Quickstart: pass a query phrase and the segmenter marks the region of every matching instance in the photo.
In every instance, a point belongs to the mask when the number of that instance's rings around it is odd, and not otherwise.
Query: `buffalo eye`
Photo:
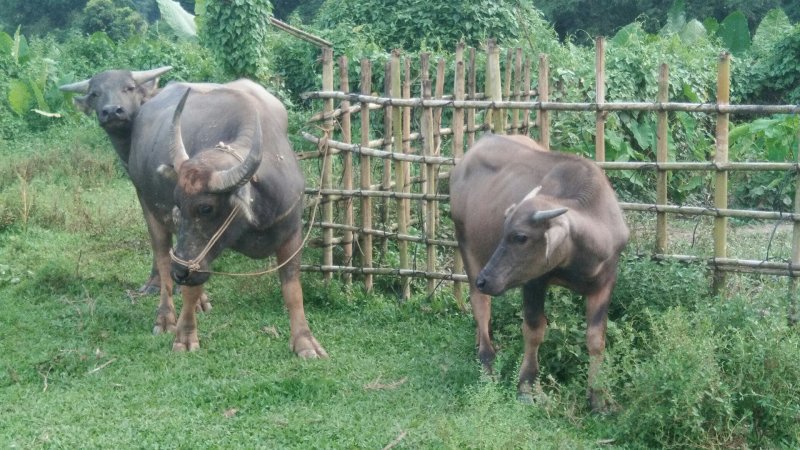
[[[197,207],[197,213],[201,216],[210,216],[213,211],[213,207],[210,205],[206,204],[202,204]]]
[[[135,86],[131,85],[124,87],[124,92],[131,92],[135,90]]]
[[[527,242],[528,238],[528,236],[524,234],[514,234],[512,238],[513,243],[518,244],[523,244]]]

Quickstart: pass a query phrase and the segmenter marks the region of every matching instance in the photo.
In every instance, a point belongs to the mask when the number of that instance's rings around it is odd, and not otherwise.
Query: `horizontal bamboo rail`
[[[437,279],[447,281],[453,281],[468,282],[467,275],[460,274],[438,272],[430,273],[423,270],[407,269],[381,268],[368,268],[341,266],[308,265],[301,265],[301,270],[308,272],[318,272],[343,273],[367,275],[384,275],[398,277],[408,277],[432,279]]]
[[[306,188],[305,191],[306,194],[314,195],[318,193],[325,195],[345,197],[374,197],[388,199],[406,199],[436,201],[448,201],[450,196],[442,194],[429,194],[393,191],[374,191],[358,189],[349,190],[341,189],[322,189]]]
[[[337,223],[315,222],[314,227],[327,228],[356,232],[360,234],[368,234],[373,236],[386,237],[395,237],[401,240],[405,240],[411,242],[436,245],[448,247],[457,248],[457,241],[438,239],[432,239],[420,236],[399,233],[394,231],[371,229],[366,229],[362,227],[342,225]]]
[[[739,210],[733,209],[709,207],[702,207],[671,205],[649,204],[632,203],[620,202],[620,207],[624,210],[630,211],[659,212],[691,216],[731,217],[734,218],[770,220],[775,220],[800,221],[800,214],[772,211]]]
[[[317,36],[311,34],[299,29],[273,17],[270,17],[269,20],[272,25],[298,38],[311,43],[321,48],[332,48],[333,44],[330,42]]]
[[[432,99],[411,98],[407,99],[371,96],[333,91],[316,91],[303,93],[301,97],[305,99],[333,99],[372,103],[384,106],[413,107],[441,107],[491,109],[533,109],[551,111],[601,112],[632,111],[657,112],[661,111],[672,112],[677,111],[716,114],[795,114],[800,113],[800,105],[735,105],[727,104],[668,102],[664,103],[656,102],[627,102],[585,103],[502,101],[492,101]]]
[[[336,141],[329,140],[324,143],[331,148],[343,151],[347,151],[362,155],[385,159],[389,160],[422,163],[430,163],[450,165],[455,165],[455,160],[451,157],[444,157],[417,155],[380,150],[370,148],[357,144],[348,144]],[[307,132],[301,132],[302,136],[307,140],[316,144],[320,144],[323,140]]]

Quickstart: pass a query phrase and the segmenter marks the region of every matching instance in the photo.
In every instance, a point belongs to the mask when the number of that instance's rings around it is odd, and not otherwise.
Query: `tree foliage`
[[[115,40],[124,40],[142,31],[146,28],[146,21],[138,12],[128,6],[124,6],[120,3],[113,0],[89,0],[83,11],[81,23],[81,28],[85,33],[90,34],[100,31],[105,32],[111,38]]]
[[[267,78],[267,57],[265,46],[269,25],[269,19],[272,13],[272,6],[269,0],[206,0],[202,6],[200,2],[196,2],[196,9],[200,4],[200,10],[196,12],[200,18],[200,32],[201,42],[217,56],[227,71],[236,76],[243,76],[263,80]]]
[[[344,26],[352,28],[356,26],[364,27],[358,31],[371,37],[377,45],[385,49],[400,48],[410,50],[422,48],[449,48],[461,39],[469,45],[478,45],[491,36],[502,42],[519,38],[530,21],[538,19],[541,14],[528,3],[509,0],[465,0],[441,1],[401,0],[392,3],[379,0],[355,0],[344,2],[337,0],[327,0],[318,11],[315,24],[318,29],[323,30]]]
[[[13,31],[18,25],[22,25],[23,29],[43,34],[55,28],[60,28],[68,26],[74,13],[79,12],[86,4],[88,0],[1,0],[0,5],[0,27]]]
[[[645,30],[652,33],[662,28],[668,19],[672,1],[654,0],[609,0],[601,2],[590,0],[536,0],[534,5],[542,10],[546,18],[550,20],[561,37],[574,36],[583,41],[598,35],[610,36],[614,34],[622,27],[636,20],[642,23]],[[800,3],[794,0],[685,0],[686,16],[701,19],[712,18],[719,23],[737,9],[743,14],[751,30],[755,28],[765,14],[774,8],[783,8],[795,21],[800,20]]]

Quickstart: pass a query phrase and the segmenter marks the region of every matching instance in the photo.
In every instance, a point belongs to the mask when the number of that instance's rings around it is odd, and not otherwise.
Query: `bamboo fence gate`
[[[367,290],[373,289],[373,276],[397,276],[403,298],[410,296],[411,278],[426,278],[429,294],[443,281],[453,281],[456,301],[463,306],[462,283],[467,282],[451,229],[441,229],[441,207],[450,197],[439,191],[439,185],[481,132],[532,134],[534,128],[538,129],[537,140],[548,149],[550,144],[550,111],[572,111],[595,112],[595,159],[603,170],[656,171],[656,204],[620,203],[624,211],[648,211],[657,214],[653,257],[705,262],[713,272],[715,288],[723,284],[725,272],[751,272],[791,277],[790,294],[800,273],[800,164],[796,162],[773,163],[763,162],[742,163],[728,161],[729,114],[800,114],[800,105],[730,105],[730,56],[724,52],[718,60],[717,104],[670,103],[668,96],[668,66],[660,65],[658,97],[655,102],[605,102],[605,40],[596,39],[596,101],[592,103],[549,102],[549,65],[547,55],[540,55],[537,89],[531,89],[531,62],[520,49],[507,49],[505,71],[501,71],[501,50],[491,39],[486,46],[485,87],[481,92],[476,85],[476,49],[457,46],[455,54],[455,74],[452,94],[444,95],[445,61],[438,59],[432,79],[429,55],[420,54],[420,66],[415,79],[411,75],[411,63],[395,50],[384,68],[383,96],[373,95],[372,66],[369,60],[361,60],[360,90],[352,92],[348,77],[348,60],[339,58],[339,91],[334,86],[334,61],[332,48],[322,48],[322,90],[305,94],[306,98],[322,100],[322,111],[311,119],[321,123],[321,136],[303,132],[303,138],[317,145],[317,150],[300,154],[301,159],[321,158],[322,162],[321,189],[307,187],[306,194],[321,195],[322,217],[312,225],[322,230],[322,240],[311,244],[324,247],[321,264],[302,265],[304,271],[323,272],[326,279],[339,272],[350,283],[353,274],[360,275]],[[793,213],[730,209],[728,205],[728,174],[732,171],[793,171],[796,190]],[[791,259],[785,262],[728,258],[728,217],[792,221],[793,225]],[[605,162],[605,119],[608,112],[647,111],[657,114],[656,160],[651,162]],[[692,162],[668,162],[668,113],[675,110],[716,115],[716,139],[714,161]],[[668,254],[667,215],[713,216],[713,257]],[[714,173],[713,207],[694,207],[670,204],[667,194],[667,173],[671,171],[709,171]],[[352,142],[353,115],[359,115],[360,141]],[[397,258],[390,263],[383,261],[390,243]],[[421,97],[411,97],[412,80],[418,80]],[[450,127],[443,127],[443,110],[450,110]],[[424,261],[418,262],[419,247],[424,247]],[[382,137],[372,138],[373,129],[379,129]],[[373,116],[379,119],[377,128]]]

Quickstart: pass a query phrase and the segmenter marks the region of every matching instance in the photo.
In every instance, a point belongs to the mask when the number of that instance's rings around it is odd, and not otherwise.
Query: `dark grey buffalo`
[[[195,314],[197,305],[205,301],[203,289],[211,262],[227,247],[254,258],[277,254],[283,297],[290,316],[290,347],[300,357],[321,357],[328,356],[312,334],[305,317],[299,271],[302,240],[303,176],[288,140],[286,110],[278,100],[257,84],[247,80],[239,80],[225,84],[170,84],[139,107],[131,128],[129,153],[125,159],[130,177],[136,189],[150,234],[160,281],[161,300],[154,332],[175,331],[174,351],[193,350],[199,347]],[[183,286],[183,307],[177,322],[172,297],[173,279]],[[174,254],[175,264],[170,257],[173,233],[178,236]]]
[[[450,175],[451,209],[460,250],[470,283],[470,299],[477,326],[478,356],[485,369],[490,372],[496,354],[490,339],[491,296],[496,296],[509,289],[521,286],[523,293],[523,333],[525,350],[519,378],[518,393],[522,399],[529,400],[539,372],[538,349],[544,338],[547,320],[543,309],[547,287],[552,284],[564,286],[586,297],[587,346],[590,357],[588,377],[588,399],[592,410],[603,410],[606,400],[596,385],[595,378],[603,357],[608,309],[619,257],[628,239],[628,231],[615,195],[603,172],[592,162],[574,155],[547,151],[528,137],[488,135],[479,140],[454,169]]]
[[[99,123],[109,137],[115,150],[126,170],[130,153],[133,123],[142,104],[158,93],[158,85],[159,77],[170,70],[170,65],[160,68],[144,71],[113,70],[102,72],[89,79],[59,87],[64,91],[79,93],[84,95],[73,97],[73,101],[76,107],[88,115],[95,113]],[[149,280],[141,288],[141,292],[156,293],[160,287],[160,281],[154,259]]]

